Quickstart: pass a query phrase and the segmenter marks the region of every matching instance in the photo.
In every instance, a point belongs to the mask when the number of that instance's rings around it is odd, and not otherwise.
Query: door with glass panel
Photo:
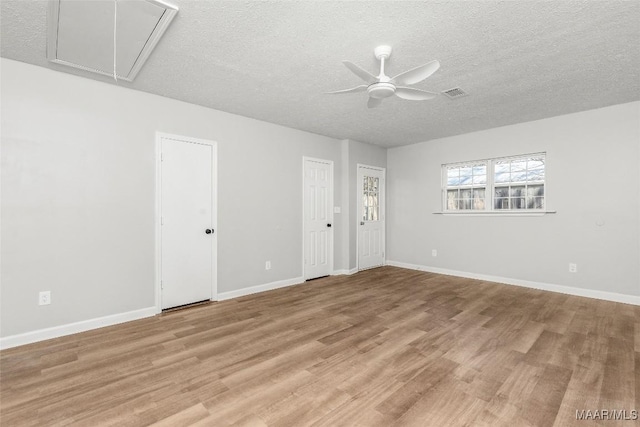
[[[357,178],[358,194],[358,269],[362,270],[384,265],[385,259],[385,212],[384,208],[385,194],[385,169],[363,165],[358,165]]]

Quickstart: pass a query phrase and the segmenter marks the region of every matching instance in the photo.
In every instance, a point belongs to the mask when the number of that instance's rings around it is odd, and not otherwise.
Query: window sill
[[[453,216],[503,216],[543,216],[549,214],[556,214],[558,211],[473,211],[459,212],[444,211],[440,212],[432,212],[436,215]]]

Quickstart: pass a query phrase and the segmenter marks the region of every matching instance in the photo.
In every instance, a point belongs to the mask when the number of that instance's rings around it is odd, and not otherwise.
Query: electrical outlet
[[[49,291],[43,291],[39,293],[39,305],[47,305],[51,304],[51,292]]]
[[[573,263],[570,263],[569,266],[569,272],[572,273],[576,273],[577,271],[577,264]]]
[[[436,249],[432,249],[432,257],[437,257],[437,251]]]
[[[265,270],[270,270],[271,268],[271,263],[270,261],[266,261],[265,264]]]

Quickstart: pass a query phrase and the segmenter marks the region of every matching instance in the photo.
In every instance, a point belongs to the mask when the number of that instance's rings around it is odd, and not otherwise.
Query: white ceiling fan
[[[328,94],[339,94],[361,92],[365,91],[369,94],[368,108],[375,108],[382,104],[383,99],[395,95],[401,99],[419,101],[433,99],[439,94],[405,86],[417,83],[427,78],[439,69],[440,65],[439,61],[435,60],[423,65],[417,67],[391,78],[385,75],[384,70],[385,60],[389,58],[392,50],[391,46],[383,45],[375,48],[374,53],[377,59],[381,60],[380,72],[378,76],[374,76],[367,71],[349,61],[343,61],[344,65],[355,74],[367,83],[350,89],[328,92]]]

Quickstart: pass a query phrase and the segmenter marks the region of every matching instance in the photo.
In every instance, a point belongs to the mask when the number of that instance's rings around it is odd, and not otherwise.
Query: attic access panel
[[[113,55],[114,39],[114,0],[50,0],[48,23],[48,42],[47,57],[52,62],[113,77],[114,61]],[[118,79],[133,81],[161,37],[177,13],[179,9],[160,0],[117,1],[116,52],[116,72]]]

